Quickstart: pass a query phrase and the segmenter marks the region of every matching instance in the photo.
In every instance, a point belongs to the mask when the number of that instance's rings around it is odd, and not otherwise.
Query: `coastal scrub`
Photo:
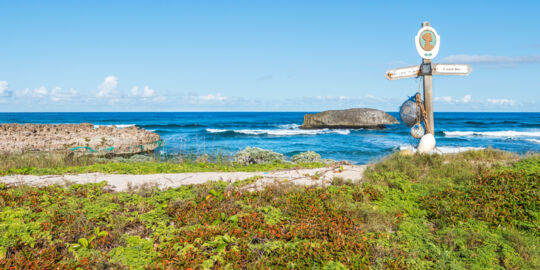
[[[324,187],[306,187],[278,184],[256,191],[247,191],[232,183],[214,182],[162,190],[152,187],[142,187],[125,192],[112,192],[105,183],[79,185],[34,187],[0,184],[0,268],[33,269],[55,268],[110,269],[266,269],[271,268],[322,269],[427,269],[440,268],[463,269],[536,269],[540,268],[539,231],[539,203],[540,156],[522,157],[490,149],[450,155],[421,155],[407,156],[396,154],[368,167],[363,182],[358,183],[336,178],[332,185]]]
[[[261,164],[281,163],[285,161],[285,156],[282,154],[274,152],[270,150],[267,150],[256,147],[246,147],[245,149],[238,152],[234,155],[234,161],[240,165]]]
[[[191,172],[243,172],[266,171],[289,169],[314,168],[324,167],[326,164],[319,162],[300,163],[296,164],[285,161],[284,155],[259,148],[255,149],[251,148],[249,152],[245,150],[238,153],[238,158],[237,162],[221,157],[210,157],[206,155],[198,156],[167,156],[163,158],[158,156],[134,155],[130,157],[120,157],[107,158],[84,155],[80,156],[72,154],[52,153],[45,153],[37,154],[27,153],[15,155],[0,154],[0,175],[55,175],[89,173],[128,174],[186,173]]]

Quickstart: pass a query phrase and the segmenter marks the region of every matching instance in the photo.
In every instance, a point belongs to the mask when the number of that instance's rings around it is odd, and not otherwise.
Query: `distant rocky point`
[[[158,134],[133,126],[122,128],[114,126],[97,126],[87,123],[80,124],[0,124],[0,153],[43,152],[51,152],[64,151],[81,152],[99,154],[131,154],[152,151],[163,143]]]
[[[354,109],[338,110],[331,110],[313,114],[304,114],[304,122],[300,129],[309,129],[332,128],[336,129],[351,128],[362,128],[377,129],[382,128],[386,125],[395,124],[399,124],[398,120],[394,117],[383,111],[375,109],[365,108],[352,108]]]

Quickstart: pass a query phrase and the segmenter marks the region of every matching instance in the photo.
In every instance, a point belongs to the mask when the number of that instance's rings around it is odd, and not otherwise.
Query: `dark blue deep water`
[[[297,127],[302,124],[304,113],[298,112],[167,112],[145,113],[0,113],[0,123],[92,123],[96,125],[134,125],[158,133],[166,143],[159,153],[173,153],[214,154],[219,152],[227,154],[231,154],[248,146],[255,146],[275,151],[290,156],[303,151],[310,150],[320,153],[323,157],[338,160],[349,160],[355,163],[365,163],[375,160],[400,149],[410,147],[417,142],[409,137],[409,129],[402,125],[392,125],[383,130],[301,130]],[[441,152],[450,152],[467,147],[491,147],[519,153],[540,152],[540,113],[435,113],[435,122],[437,146]],[[389,113],[397,117],[397,113]]]

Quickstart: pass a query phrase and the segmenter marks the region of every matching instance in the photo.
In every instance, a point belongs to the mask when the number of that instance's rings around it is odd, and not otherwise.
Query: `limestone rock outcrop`
[[[123,128],[119,128],[115,126],[97,126],[87,123],[80,124],[0,124],[0,153],[43,152],[63,151],[84,152],[100,154],[102,153],[125,154],[139,153],[152,151],[163,143],[158,134],[132,126]]]
[[[395,124],[399,124],[398,120],[394,117],[383,111],[375,109],[365,108],[352,108],[354,109],[338,110],[331,110],[313,114],[304,114],[304,122],[302,126],[299,127],[302,129],[338,128],[382,128],[386,125]]]

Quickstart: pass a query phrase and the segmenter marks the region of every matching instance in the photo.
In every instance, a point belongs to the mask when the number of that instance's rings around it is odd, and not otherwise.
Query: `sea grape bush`
[[[40,187],[0,185],[0,268],[27,269],[267,269],[402,269],[406,268],[425,269],[441,268],[464,269],[539,269],[538,232],[538,185],[540,160],[536,155],[519,160],[504,153],[465,153],[451,156],[408,156],[394,155],[372,166],[366,171],[363,184],[340,180],[327,187],[296,187],[285,184],[271,186],[259,191],[248,192],[238,184],[219,182],[161,190],[154,187],[135,188],[127,192],[113,192],[103,183],[81,185]]]
[[[306,163],[323,162],[323,161],[320,154],[317,153],[312,151],[307,151],[295,155],[291,157],[291,162],[296,163]]]
[[[234,155],[234,162],[235,162],[241,165],[257,164],[261,164],[280,163],[285,161],[285,156],[279,153],[274,152],[270,150],[267,150],[256,147],[246,147],[245,149],[238,152]]]

